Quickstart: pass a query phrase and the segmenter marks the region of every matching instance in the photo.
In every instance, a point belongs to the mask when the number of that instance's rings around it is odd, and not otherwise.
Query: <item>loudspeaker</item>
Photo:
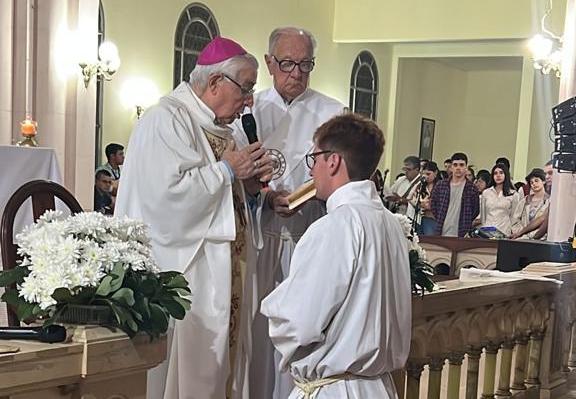
[[[554,126],[555,135],[576,135],[576,115],[570,117],[555,123]]]
[[[576,153],[576,135],[562,135],[555,138],[555,152],[566,153]]]
[[[564,153],[553,154],[553,167],[555,168],[560,172],[576,172],[576,154]]]
[[[553,107],[552,111],[554,122],[560,121],[570,117],[576,114],[576,97],[573,97]]]

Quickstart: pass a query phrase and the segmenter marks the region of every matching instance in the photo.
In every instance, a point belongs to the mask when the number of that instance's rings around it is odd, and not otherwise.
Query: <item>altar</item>
[[[146,399],[146,378],[147,370],[154,367],[166,358],[166,335],[153,341],[144,334],[131,339],[120,330],[113,331],[104,327],[92,326],[75,326],[68,329],[69,342],[53,344],[32,341],[0,340],[0,399],[106,399],[110,398],[139,399]]]

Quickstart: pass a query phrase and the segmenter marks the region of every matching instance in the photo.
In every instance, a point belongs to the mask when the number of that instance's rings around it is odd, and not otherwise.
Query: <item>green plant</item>
[[[190,306],[190,300],[183,297],[190,295],[188,283],[179,272],[162,272],[158,273],[127,270],[120,264],[116,264],[110,273],[104,277],[98,287],[83,287],[73,294],[69,288],[57,288],[51,296],[57,303],[43,310],[38,304],[29,303],[18,294],[18,289],[8,287],[15,284],[20,286],[28,274],[25,267],[18,267],[0,273],[0,286],[7,287],[2,299],[15,310],[19,319],[25,322],[31,322],[37,320],[44,320],[44,325],[53,324],[69,305],[102,305],[110,307],[115,320],[115,325],[132,337],[139,332],[144,332],[155,338],[167,331],[170,316],[182,320]]]

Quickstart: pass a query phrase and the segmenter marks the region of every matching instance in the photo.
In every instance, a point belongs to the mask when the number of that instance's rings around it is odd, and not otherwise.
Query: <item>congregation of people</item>
[[[535,168],[525,177],[524,181],[512,182],[509,160],[505,157],[497,158],[490,170],[482,169],[475,172],[465,153],[457,152],[443,162],[444,169],[440,170],[436,161],[421,160],[416,156],[409,156],[404,159],[402,172],[389,187],[381,184],[380,189],[381,197],[391,211],[404,214],[411,220],[416,231],[421,235],[431,235],[459,237],[476,236],[478,228],[495,232],[495,237],[503,238],[542,239],[546,237],[548,210],[553,171],[551,161],[546,163],[542,168]]]

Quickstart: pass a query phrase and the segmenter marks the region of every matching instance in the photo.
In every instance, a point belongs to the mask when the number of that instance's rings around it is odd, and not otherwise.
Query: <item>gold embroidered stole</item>
[[[232,185],[234,213],[235,218],[236,234],[235,240],[231,244],[231,279],[232,283],[231,287],[231,306],[229,326],[229,349],[230,373],[227,384],[227,396],[230,396],[234,372],[238,344],[243,287],[246,268],[246,234],[247,224],[242,193],[243,188],[238,180],[235,180]],[[216,159],[220,161],[228,142],[232,138],[226,138],[219,136],[204,129],[204,133],[207,138]]]

